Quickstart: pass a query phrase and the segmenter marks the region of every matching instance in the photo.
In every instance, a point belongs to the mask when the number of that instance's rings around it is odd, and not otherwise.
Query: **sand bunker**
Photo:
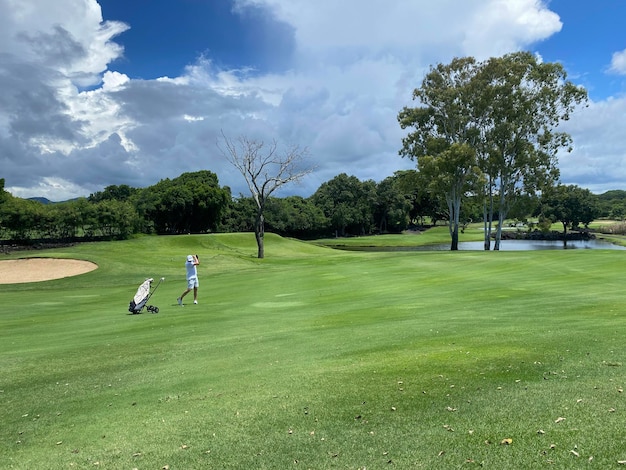
[[[24,258],[26,259],[8,260],[0,260],[0,284],[7,284],[37,282],[68,277],[83,274],[96,269],[98,267],[96,264],[86,261],[67,259],[39,258]]]

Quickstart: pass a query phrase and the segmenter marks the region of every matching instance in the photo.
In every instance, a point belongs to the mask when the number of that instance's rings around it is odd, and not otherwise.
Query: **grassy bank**
[[[265,260],[258,260],[252,234],[145,238],[130,241],[81,245],[35,254],[87,259],[100,265],[97,270],[76,278],[0,287],[0,338],[0,460],[5,468],[135,468],[139,469],[242,468],[473,468],[616,468],[626,458],[624,421],[626,414],[623,333],[623,286],[626,282],[623,252],[598,250],[521,252],[440,252],[368,253],[340,251],[267,235]],[[201,304],[178,307],[175,300],[184,287],[184,256],[189,253],[200,254]],[[160,307],[160,314],[127,315],[127,304],[144,277],[166,277],[150,302]]]

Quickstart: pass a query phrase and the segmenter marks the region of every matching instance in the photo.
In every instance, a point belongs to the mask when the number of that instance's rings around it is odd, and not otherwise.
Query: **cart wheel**
[[[154,307],[154,308],[153,312],[156,313],[154,314],[159,313],[159,309],[158,307]]]

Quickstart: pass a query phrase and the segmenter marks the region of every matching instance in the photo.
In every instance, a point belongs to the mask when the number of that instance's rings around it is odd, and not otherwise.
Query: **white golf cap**
[[[194,255],[188,255],[187,257],[187,261],[192,262],[194,261],[193,256]]]

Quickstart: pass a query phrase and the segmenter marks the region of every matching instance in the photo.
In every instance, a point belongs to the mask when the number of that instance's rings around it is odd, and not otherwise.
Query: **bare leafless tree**
[[[223,155],[243,176],[246,182],[257,207],[255,226],[255,235],[258,248],[258,258],[264,258],[264,211],[267,200],[274,191],[288,183],[296,182],[311,172],[313,168],[307,168],[303,166],[308,154],[307,148],[302,149],[296,145],[289,146],[283,151],[279,151],[278,144],[275,139],[268,146],[262,141],[255,140],[245,136],[240,136],[235,140],[230,139],[222,131],[222,140],[217,145]]]

